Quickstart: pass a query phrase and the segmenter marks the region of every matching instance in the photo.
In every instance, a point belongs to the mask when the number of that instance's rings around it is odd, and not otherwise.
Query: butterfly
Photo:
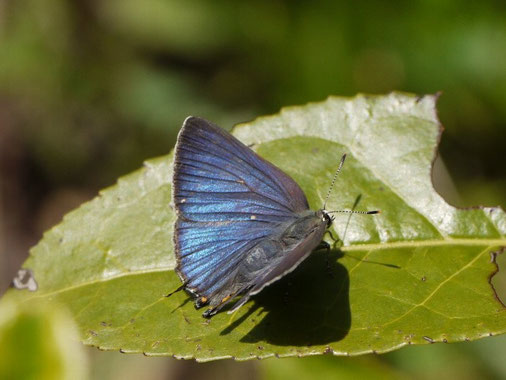
[[[329,244],[322,241],[325,232],[332,224],[334,212],[374,214],[379,211],[326,211],[324,207],[316,212],[310,209],[305,194],[296,182],[280,169],[264,159],[225,130],[201,118],[187,117],[177,138],[173,168],[173,203],[177,217],[174,228],[174,245],[177,262],[176,271],[183,283],[180,287],[167,296],[184,289],[195,297],[195,308],[210,306],[202,315],[210,318],[235,298],[241,296],[229,312],[233,312],[246,303],[251,297],[296,268],[316,247],[323,246],[329,250]],[[332,181],[331,188],[344,162],[344,154]]]

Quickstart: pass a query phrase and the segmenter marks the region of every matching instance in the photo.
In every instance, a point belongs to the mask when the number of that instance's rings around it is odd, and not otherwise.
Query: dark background
[[[438,104],[439,116],[446,129],[439,147],[443,165],[436,179],[436,188],[452,205],[505,205],[506,191],[506,4],[503,0],[472,2],[462,0],[402,1],[244,1],[82,0],[7,0],[0,3],[0,292],[4,291],[32,245],[40,239],[42,232],[58,222],[64,213],[93,197],[100,188],[113,184],[117,177],[141,166],[143,160],[170,152],[183,119],[190,114],[205,117],[227,128],[266,113],[276,113],[282,106],[322,100],[331,94],[352,96],[358,92],[381,93],[399,90],[423,94],[443,91]],[[357,364],[386,366],[397,373],[422,378],[438,375],[497,378],[506,377],[506,366],[499,357],[506,355],[506,339],[496,338],[466,345],[436,346],[405,349],[385,356],[357,360]],[[254,378],[275,378],[276,364],[238,364],[227,362],[197,366],[168,359],[129,358],[128,364],[118,353],[103,354],[90,350],[93,376],[115,378],[118,366],[141,368],[147,378],[183,377],[193,373],[203,376],[248,374]],[[342,359],[324,358],[331,363],[306,359],[297,362],[281,361],[284,369],[305,363],[312,368],[345,363]]]

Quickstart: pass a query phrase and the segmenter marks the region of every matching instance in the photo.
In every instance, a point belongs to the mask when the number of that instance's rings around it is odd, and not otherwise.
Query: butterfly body
[[[173,201],[177,216],[174,231],[174,240],[177,263],[176,271],[183,282],[182,287],[196,298],[195,307],[210,306],[203,316],[211,317],[236,296],[242,296],[231,311],[238,309],[252,296],[297,267],[321,242],[324,234],[333,220],[325,210],[311,211],[304,193],[292,179],[278,168],[265,160],[224,130],[200,118],[190,117],[185,120],[176,145],[174,162]]]

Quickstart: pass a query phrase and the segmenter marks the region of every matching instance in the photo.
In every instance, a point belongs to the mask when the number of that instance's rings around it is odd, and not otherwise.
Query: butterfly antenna
[[[325,209],[326,205],[338,175],[342,168],[345,160],[346,158],[346,152],[342,157],[338,168],[334,175],[333,180],[332,178],[331,184],[329,188],[323,205],[323,209]]]
[[[339,213],[358,214],[378,214],[382,212],[379,210],[367,211],[363,211],[345,210],[335,210],[333,211],[326,211],[328,214],[333,213]]]

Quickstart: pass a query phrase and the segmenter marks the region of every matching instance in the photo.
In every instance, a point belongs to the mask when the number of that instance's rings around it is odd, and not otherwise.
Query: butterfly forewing
[[[188,289],[196,295],[210,300],[211,307],[218,304],[221,296],[227,292],[227,287],[239,292],[253,288],[256,284],[241,284],[233,283],[235,277],[240,270],[246,256],[259,247],[266,246],[266,238],[275,241],[287,226],[297,221],[301,212],[308,211],[308,203],[302,190],[290,177],[258,155],[227,132],[203,119],[191,117],[186,120],[178,137],[174,163],[173,198],[178,217],[176,222],[174,236],[178,264],[177,271]],[[282,259],[276,258],[271,263],[280,263]],[[284,254],[281,248],[279,252],[268,252],[275,254]],[[265,268],[267,273],[273,268]]]

